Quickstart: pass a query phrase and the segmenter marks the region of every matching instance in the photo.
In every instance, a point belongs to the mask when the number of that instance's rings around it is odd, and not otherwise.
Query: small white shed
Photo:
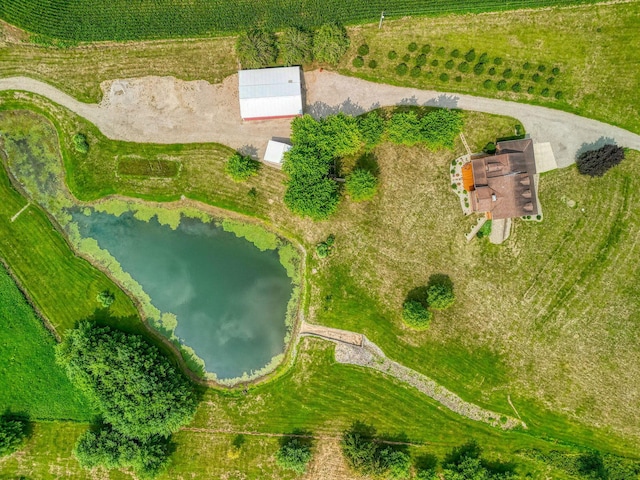
[[[264,161],[277,164],[282,164],[284,156],[284,154],[292,148],[292,146],[288,144],[273,140],[269,140],[264,157]]]
[[[260,120],[292,117],[302,115],[301,73],[299,67],[282,67],[247,70],[240,70],[238,75],[239,79],[239,92],[240,112],[243,120]]]

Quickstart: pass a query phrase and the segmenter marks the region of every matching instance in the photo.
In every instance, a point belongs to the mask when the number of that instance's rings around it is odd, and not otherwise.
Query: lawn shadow
[[[312,432],[308,430],[299,429],[295,429],[285,436],[282,437],[279,442],[281,448],[293,441],[297,441],[299,444],[308,448],[313,448],[314,440]]]
[[[383,443],[385,448],[390,448],[391,450],[398,451],[409,455],[409,446],[410,440],[405,432],[401,432],[396,434],[382,434],[378,436],[379,441]]]
[[[0,421],[19,421],[22,425],[22,434],[24,439],[30,438],[32,436],[34,429],[34,422],[31,421],[30,413],[21,410],[17,411],[7,408],[0,416]]]
[[[242,447],[246,442],[246,436],[242,434],[238,434],[233,438],[232,442],[232,446],[237,449],[241,449]]]
[[[344,434],[357,434],[363,439],[367,441],[371,441],[375,438],[376,434],[376,429],[371,425],[365,423],[359,420],[355,420],[352,424],[350,428]]]
[[[441,285],[449,289],[453,289],[453,283],[451,279],[448,275],[439,273],[440,274],[434,274],[429,277],[428,287],[435,285]]]

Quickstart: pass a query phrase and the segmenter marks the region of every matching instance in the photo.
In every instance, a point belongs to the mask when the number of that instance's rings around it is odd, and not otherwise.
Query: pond
[[[277,251],[261,251],[248,241],[222,229],[214,224],[208,224],[195,219],[183,218],[176,229],[160,224],[155,217],[148,222],[135,219],[131,211],[118,216],[92,210],[90,216],[76,211],[73,216],[82,236],[93,238],[119,262],[123,270],[132,276],[150,297],[153,305],[162,312],[174,314],[177,318],[176,336],[205,362],[207,372],[213,373],[220,379],[232,379],[256,371],[266,366],[274,356],[283,353],[286,328],[285,321],[288,302],[292,294],[292,283],[279,259]]]

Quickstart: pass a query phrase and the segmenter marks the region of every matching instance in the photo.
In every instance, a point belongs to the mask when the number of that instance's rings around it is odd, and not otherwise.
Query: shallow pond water
[[[287,305],[292,293],[292,284],[275,251],[261,251],[251,243],[212,224],[206,224],[194,219],[183,218],[176,230],[160,224],[155,217],[148,222],[137,220],[131,212],[116,216],[100,212],[92,212],[89,216],[76,211],[73,216],[82,236],[96,239],[100,247],[108,251],[133,278],[151,298],[152,304],[162,312],[175,314],[177,318],[176,336],[205,362],[207,372],[215,373],[219,379],[235,378],[265,367],[273,357],[283,352],[286,329],[285,321]]]

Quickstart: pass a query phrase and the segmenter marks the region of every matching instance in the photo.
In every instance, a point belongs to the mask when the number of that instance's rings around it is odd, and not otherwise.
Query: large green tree
[[[350,41],[345,28],[335,24],[326,24],[321,26],[315,34],[313,43],[314,49],[314,56],[316,60],[334,65],[338,63],[349,47]]]
[[[24,439],[27,431],[27,422],[25,419],[4,415],[0,417],[0,457],[10,454],[17,450]]]

